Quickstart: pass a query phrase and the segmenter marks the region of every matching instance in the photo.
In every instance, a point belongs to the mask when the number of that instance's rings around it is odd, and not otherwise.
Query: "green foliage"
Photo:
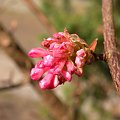
[[[98,44],[96,52],[102,52],[103,48],[103,36],[101,32],[100,31],[100,27],[102,27],[102,19],[101,4],[101,0],[96,0],[90,1],[88,0],[89,4],[90,4],[89,7],[87,7],[84,13],[85,14],[81,14],[81,12],[77,12],[76,14],[76,12],[73,8],[70,0],[63,0],[59,3],[57,5],[57,1],[53,0],[43,0],[42,3],[42,9],[45,14],[55,27],[57,30],[58,31],[63,31],[65,27],[67,28],[70,33],[74,33],[78,34],[81,38],[85,39],[85,41],[89,44],[94,40],[92,39],[98,38]],[[120,37],[120,17],[118,8],[120,8],[119,4],[117,3],[120,3],[119,0],[117,0],[115,3],[115,18],[116,32],[119,39]],[[81,9],[79,10],[81,11]],[[102,31],[102,28],[101,29]]]
[[[76,13],[75,10],[72,9],[71,5],[70,0],[62,0],[62,3],[64,4],[58,6],[54,0],[54,2],[50,0],[44,0],[42,3],[42,9],[44,13],[45,13],[49,20],[50,20],[57,30],[58,31],[63,31],[65,27],[67,28],[70,33],[75,33],[79,35],[79,36],[87,41],[87,43],[91,43],[91,40],[92,42],[94,38],[99,38],[99,43],[98,41],[100,47],[97,48],[97,51],[101,51],[102,50],[102,46],[103,38],[101,34],[97,30],[101,25],[101,12],[100,5],[93,2],[89,3],[92,5],[86,10],[85,14]],[[96,9],[92,6],[96,6],[97,10]]]

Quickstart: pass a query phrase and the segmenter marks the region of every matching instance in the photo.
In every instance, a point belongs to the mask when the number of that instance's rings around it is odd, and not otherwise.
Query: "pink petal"
[[[58,86],[59,84],[58,78],[57,75],[56,75],[49,73],[39,82],[39,85],[42,90],[43,89],[52,89]]]
[[[72,77],[72,76],[69,72],[65,71],[62,71],[62,74],[64,78],[68,81],[71,81]]]
[[[55,43],[57,42],[53,42],[50,46],[49,49],[58,49],[60,45],[61,44]]]
[[[45,66],[43,60],[40,60],[40,62],[39,60],[35,66],[35,68],[44,68]]]
[[[34,68],[31,70],[31,74],[30,75],[33,80],[37,80],[40,79],[40,78],[43,74],[44,73],[44,69]]]
[[[41,44],[43,46],[49,48],[50,44],[55,40],[52,38],[47,38],[49,39],[45,39]]]
[[[58,64],[53,68],[55,69],[51,69],[50,72],[55,74],[59,74],[62,70],[66,62],[66,60],[62,60],[58,62]]]
[[[75,62],[77,66],[78,67],[82,67],[84,64],[84,58],[80,57],[76,57]]]
[[[54,87],[57,87],[59,84],[58,75],[55,75],[54,82]]]
[[[53,41],[53,38],[50,37],[45,40],[52,41]]]
[[[58,49],[54,50],[53,49],[52,55],[56,58],[62,58],[60,59],[68,57],[67,52],[66,54],[65,50],[61,50]]]
[[[81,57],[85,57],[86,55],[85,51],[83,50],[85,49],[81,49],[77,51],[76,55]]]
[[[59,32],[55,34],[52,36],[55,38],[64,38],[65,37],[63,32]]]
[[[49,55],[48,55],[44,57],[43,60],[45,66],[50,67],[54,64],[55,60],[55,58],[53,56]]]
[[[48,54],[48,51],[44,50],[46,49],[40,48],[34,48],[31,50],[30,51],[28,54],[28,56],[32,57],[33,58],[43,57],[44,56]]]
[[[69,62],[68,60],[66,64],[67,70],[70,74],[71,73],[75,70],[75,67],[73,62],[69,60]]]
[[[81,77],[83,73],[83,69],[81,68],[77,68],[75,72],[75,74],[79,76],[80,77]]]

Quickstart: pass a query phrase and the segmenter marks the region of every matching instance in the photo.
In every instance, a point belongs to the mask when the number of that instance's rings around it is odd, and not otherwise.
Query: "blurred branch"
[[[69,107],[65,105],[65,104],[60,101],[60,99],[58,99],[58,97],[54,95],[54,92],[50,90],[40,90],[40,89],[37,82],[35,84],[35,81],[31,81],[31,82],[33,86],[36,90],[37,92],[41,94],[43,98],[43,102],[45,105],[50,111],[50,112],[55,119],[56,120],[69,120],[70,119],[69,114]]]
[[[104,31],[104,45],[105,53],[108,65],[110,69],[111,74],[115,85],[118,92],[120,95],[120,58],[119,60],[120,56],[118,55],[120,55],[119,51],[118,51],[116,46],[117,46],[116,44],[115,31],[113,19],[112,6],[113,5],[112,2],[114,1],[110,0],[102,0],[102,13],[103,17]]]
[[[83,92],[81,88],[82,88],[80,82],[79,78],[78,80],[77,77],[78,76],[74,77],[75,81],[73,82],[75,89],[72,95],[73,95],[73,97],[72,102],[73,100],[72,109],[72,119],[75,120],[79,120],[81,118],[79,110],[80,110],[80,104],[81,106],[80,96],[82,92]]]
[[[54,91],[43,91],[39,89],[38,85],[34,84],[34,82],[30,81],[30,78],[28,78],[29,74],[29,72],[34,65],[32,61],[31,60],[22,49],[17,43],[12,33],[10,32],[12,31],[8,31],[0,22],[0,33],[1,31],[3,32],[8,36],[10,37],[10,44],[6,46],[5,46],[2,44],[0,44],[0,48],[1,46],[5,51],[16,63],[23,72],[24,70],[24,73],[28,73],[26,75],[28,79],[27,83],[28,82],[30,82],[34,89],[41,95],[42,95],[42,98],[45,106],[49,109],[52,116],[57,120],[68,120],[69,115],[66,115],[69,113],[68,110],[69,109],[65,104],[61,102],[57,96],[52,92]],[[25,83],[21,83],[20,85],[15,86],[11,86],[6,89],[8,89],[14,88],[24,84]],[[15,57],[17,54],[17,56],[20,55],[21,57],[22,58]],[[21,60],[21,61],[18,60],[22,59]],[[4,90],[5,90],[5,89],[1,89]]]
[[[20,84],[12,85],[5,87],[0,88],[0,91],[4,91],[9,90],[16,88],[18,88],[24,85],[23,83],[18,83]]]
[[[34,0],[22,0],[27,3],[25,4],[27,4],[29,8],[34,14],[38,19],[47,29],[49,33],[55,33],[56,31],[55,27],[52,25],[52,24],[44,14],[41,10],[37,8],[37,7],[33,1]]]

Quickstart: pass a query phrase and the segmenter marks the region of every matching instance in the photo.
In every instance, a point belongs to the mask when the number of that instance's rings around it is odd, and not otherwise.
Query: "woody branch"
[[[120,94],[120,63],[119,56],[120,54],[118,50],[117,51],[116,42],[115,31],[113,19],[112,8],[112,0],[102,0],[102,13],[103,17],[104,33],[104,47],[106,58],[110,71],[112,78],[114,82],[116,88],[119,94]]]

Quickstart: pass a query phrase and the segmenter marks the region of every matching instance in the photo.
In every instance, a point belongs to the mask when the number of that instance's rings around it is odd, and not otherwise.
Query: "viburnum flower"
[[[59,85],[62,84],[67,81],[70,82],[72,79],[72,74],[75,74],[79,76],[82,76],[83,72],[83,67],[88,61],[88,64],[92,56],[91,52],[94,51],[94,50],[96,46],[96,42],[89,47],[85,42],[85,41],[81,39],[75,34],[69,34],[65,28],[64,32],[59,32],[55,34],[51,37],[44,40],[41,44],[44,48],[33,48],[28,54],[30,57],[35,58],[43,58],[37,62],[34,68],[32,68],[31,73],[30,75],[33,80],[39,80],[39,85],[41,89],[51,89],[55,88]],[[43,78],[41,77],[44,76]]]

